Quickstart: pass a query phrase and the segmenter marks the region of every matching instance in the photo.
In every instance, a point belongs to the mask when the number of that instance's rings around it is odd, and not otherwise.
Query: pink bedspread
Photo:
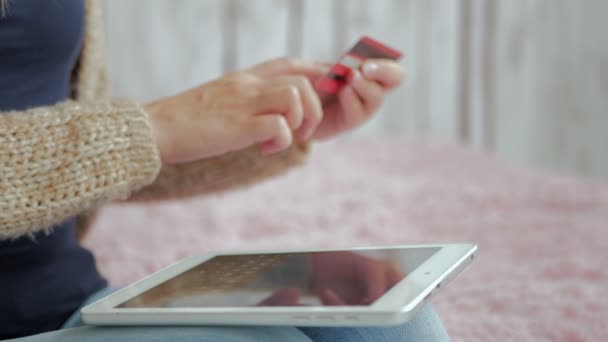
[[[198,252],[248,249],[451,242],[475,242],[480,246],[479,256],[471,267],[433,301],[455,341],[608,341],[608,187],[602,183],[528,170],[453,143],[403,139],[344,141],[318,146],[308,166],[254,188],[222,195],[185,201],[141,206],[110,207],[104,210],[96,227],[86,241],[98,257],[100,267],[114,285],[124,285],[183,257]]]

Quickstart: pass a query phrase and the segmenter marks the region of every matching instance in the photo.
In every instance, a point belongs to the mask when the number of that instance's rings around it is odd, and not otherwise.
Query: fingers
[[[346,302],[336,294],[333,290],[329,289],[326,289],[321,292],[320,297],[321,300],[324,305],[331,306],[341,306],[346,305]]]
[[[301,126],[296,133],[296,136],[302,141],[308,140],[312,137],[323,118],[323,111],[321,101],[309,80],[303,77],[298,77],[295,81],[298,85],[299,89],[301,90],[304,109],[304,118]]]
[[[261,152],[265,155],[282,151],[288,148],[291,144],[293,140],[291,130],[285,118],[280,115],[265,115],[263,116],[255,117],[251,125],[246,126],[247,132],[241,133],[244,135],[252,135],[252,143],[261,143]]]
[[[357,260],[358,268],[358,274],[359,278],[362,283],[365,294],[362,299],[362,304],[370,304],[383,295],[401,280],[405,277],[397,265],[391,262],[371,259],[363,257]]]
[[[343,123],[343,126],[349,128],[357,126],[358,124],[367,120],[367,113],[364,106],[362,101],[359,97],[355,91],[352,86],[346,86],[338,95],[339,100],[342,111],[342,115],[341,119]]]
[[[339,96],[344,115],[343,119],[347,127],[355,127],[368,120],[372,114],[376,112],[383,102],[386,90],[380,83],[363,77],[360,71],[355,70],[348,85],[340,92]]]
[[[296,288],[284,288],[274,293],[269,297],[257,304],[257,306],[294,306],[298,304],[300,296],[300,290]]]
[[[254,105],[258,114],[280,113],[285,115],[291,129],[296,131],[296,137],[303,141],[310,139],[315,132],[323,117],[323,111],[321,102],[312,85],[307,78],[300,76],[287,76],[269,80],[263,81],[261,86],[265,88],[262,92],[256,99]]]
[[[322,105],[309,80],[302,76],[286,76],[269,80],[258,80],[249,85],[258,89],[255,91],[251,91],[248,100],[241,103],[243,109],[252,113],[250,128],[244,129],[243,134],[249,136],[261,145],[262,154],[272,154],[287,149],[292,143],[294,134],[301,140],[308,140],[315,132],[323,116]]]
[[[300,89],[296,85],[285,82],[280,83],[261,84],[262,89],[259,95],[252,99],[251,104],[254,114],[280,114],[285,116],[289,127],[293,130],[298,129],[301,125],[304,117],[303,100]]]
[[[354,71],[350,84],[353,88],[362,102],[366,115],[373,113],[379,108],[382,103],[384,98],[385,90],[380,84],[372,80],[364,78],[359,71]]]
[[[297,129],[296,136],[301,140],[308,140],[315,132],[323,117],[323,111],[321,101],[314,89],[310,81],[306,78],[302,76],[290,76],[279,78],[269,82],[278,83],[290,84],[298,89],[303,111],[303,118],[301,126]]]
[[[381,85],[386,89],[392,89],[400,85],[405,77],[405,73],[403,67],[394,61],[383,59],[370,59],[365,62],[361,69],[364,77]]]
[[[365,266],[361,268],[360,276],[365,290],[365,295],[362,299],[362,304],[370,304],[384,294],[387,288],[387,280],[385,276],[384,268],[377,262],[371,261],[365,261]]]

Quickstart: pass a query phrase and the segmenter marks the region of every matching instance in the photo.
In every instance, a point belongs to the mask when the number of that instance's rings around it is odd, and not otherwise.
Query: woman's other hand
[[[324,94],[320,94],[323,101],[324,118],[314,134],[314,139],[326,139],[357,128],[369,120],[375,114],[382,104],[387,93],[400,85],[404,78],[405,72],[402,66],[395,61],[384,59],[370,59],[365,62],[360,70],[354,70],[351,74],[347,84],[340,91],[337,95],[328,97]],[[316,75],[317,79],[323,75]]]
[[[325,305],[369,305],[379,298],[405,277],[396,264],[385,260],[375,259],[351,252],[329,252],[325,253],[314,253],[311,258],[312,276],[312,288]]]

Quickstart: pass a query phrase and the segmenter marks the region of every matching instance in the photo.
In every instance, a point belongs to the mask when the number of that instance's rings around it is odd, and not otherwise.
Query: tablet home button
[[[335,317],[331,316],[317,316],[318,319],[328,321],[332,321],[332,322],[336,320]]]

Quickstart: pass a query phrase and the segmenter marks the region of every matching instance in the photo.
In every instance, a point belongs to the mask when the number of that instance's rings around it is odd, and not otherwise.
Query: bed
[[[608,185],[598,181],[582,180],[571,176],[527,169],[457,143],[421,138],[352,138],[318,146],[307,166],[255,187],[214,196],[154,204],[111,206],[104,209],[85,243],[96,254],[100,268],[114,286],[125,285],[188,255],[199,252],[292,247],[325,247],[382,244],[401,244],[447,242],[476,242],[479,246],[479,258],[433,302],[455,341],[608,341]]]

